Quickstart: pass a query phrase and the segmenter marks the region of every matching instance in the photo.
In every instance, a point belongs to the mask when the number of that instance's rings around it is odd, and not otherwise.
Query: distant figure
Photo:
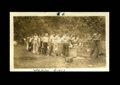
[[[91,52],[91,57],[94,52],[96,49],[96,58],[98,58],[99,52],[101,47],[100,46],[100,42],[101,34],[97,32],[95,33],[94,33],[91,39],[93,43],[93,50]]]

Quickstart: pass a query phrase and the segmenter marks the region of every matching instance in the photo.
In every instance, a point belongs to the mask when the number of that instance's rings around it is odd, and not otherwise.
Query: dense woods
[[[56,16],[52,17],[53,16],[40,16],[32,17],[34,16],[29,17],[17,16],[18,17],[14,17],[14,39],[16,40],[20,40],[24,37],[25,38],[31,34],[34,34],[36,32],[40,35],[45,32],[51,33],[55,33],[60,34],[66,33],[78,35],[80,38],[84,38],[86,39],[92,36],[93,33],[97,31],[98,32],[102,34],[102,40],[105,40],[105,17],[103,16],[90,16],[78,17],[74,17],[58,16],[60,17]]]

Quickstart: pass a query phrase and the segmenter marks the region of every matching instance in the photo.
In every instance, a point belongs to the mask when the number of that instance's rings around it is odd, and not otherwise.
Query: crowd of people
[[[33,35],[29,35],[31,36],[27,37],[27,45],[26,49],[30,51],[31,52],[38,54],[42,54],[46,55],[48,52],[48,54],[50,57],[52,53],[57,54],[55,55],[59,56],[63,55],[67,57],[69,56],[69,47],[74,47],[80,44],[78,40],[79,40],[77,36],[75,36],[67,34],[62,35],[60,34],[50,34],[46,33],[41,35],[41,36],[36,33]]]
[[[51,56],[51,54],[55,54],[56,56],[60,56],[62,55],[66,57],[69,57],[69,47],[75,47],[82,46],[82,44],[83,43],[79,42],[79,37],[74,35],[71,35],[67,33],[62,35],[60,34],[53,34],[55,33],[51,34],[45,33],[41,35],[38,35],[36,32],[34,35],[30,35],[26,38],[27,44],[26,50],[27,49],[29,51],[39,55],[42,54]],[[95,33],[92,38],[92,39],[94,42],[94,48],[92,52],[93,52],[96,47],[97,49],[99,45],[97,45],[101,43],[99,43],[99,39],[93,38],[97,35]]]

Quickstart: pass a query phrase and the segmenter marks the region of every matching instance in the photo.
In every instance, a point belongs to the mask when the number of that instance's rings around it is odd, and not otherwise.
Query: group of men
[[[60,35],[62,34],[52,34],[48,35],[48,33],[42,34],[41,36],[36,33],[33,35],[29,35],[31,36],[27,37],[27,48],[25,48],[31,52],[38,54],[42,54],[46,55],[48,51],[48,53],[50,57],[52,53],[57,55],[58,56],[64,55],[64,56],[68,57],[69,55],[69,46],[75,46],[79,44],[77,36],[72,36],[68,34]]]
[[[59,34],[49,34],[48,36],[48,33],[42,34],[41,36],[36,33],[33,35],[29,35],[31,36],[27,37],[27,48],[25,48],[31,52],[38,54],[44,54],[44,55],[48,54],[50,57],[52,53],[58,55],[56,56],[60,56],[62,55],[66,57],[69,57],[69,47],[78,47],[78,45],[82,45],[83,44],[79,42],[79,37],[77,36],[71,35],[67,33],[63,35]],[[94,44],[93,51],[91,53],[92,56],[94,50],[97,48],[98,51],[97,58],[99,53],[99,47],[100,41],[99,39],[101,35],[96,33],[92,36],[91,40],[92,40]]]

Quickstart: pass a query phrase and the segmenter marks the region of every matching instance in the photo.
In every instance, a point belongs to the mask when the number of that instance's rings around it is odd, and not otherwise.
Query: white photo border
[[[27,68],[21,69],[14,69],[14,57],[13,59],[14,55],[14,47],[13,43],[14,39],[13,35],[14,31],[13,28],[14,30],[13,23],[14,23],[13,18],[15,16],[57,16],[57,13],[59,12],[10,12],[10,71],[33,71],[31,72],[38,71],[50,71],[48,72],[57,71],[66,71],[64,72],[68,71],[66,72],[75,71],[89,71],[93,72],[94,71],[109,71],[109,12],[60,12],[60,16],[62,16],[61,14],[65,13],[64,14],[64,16],[105,16],[106,18],[106,68],[29,68],[25,69]]]

